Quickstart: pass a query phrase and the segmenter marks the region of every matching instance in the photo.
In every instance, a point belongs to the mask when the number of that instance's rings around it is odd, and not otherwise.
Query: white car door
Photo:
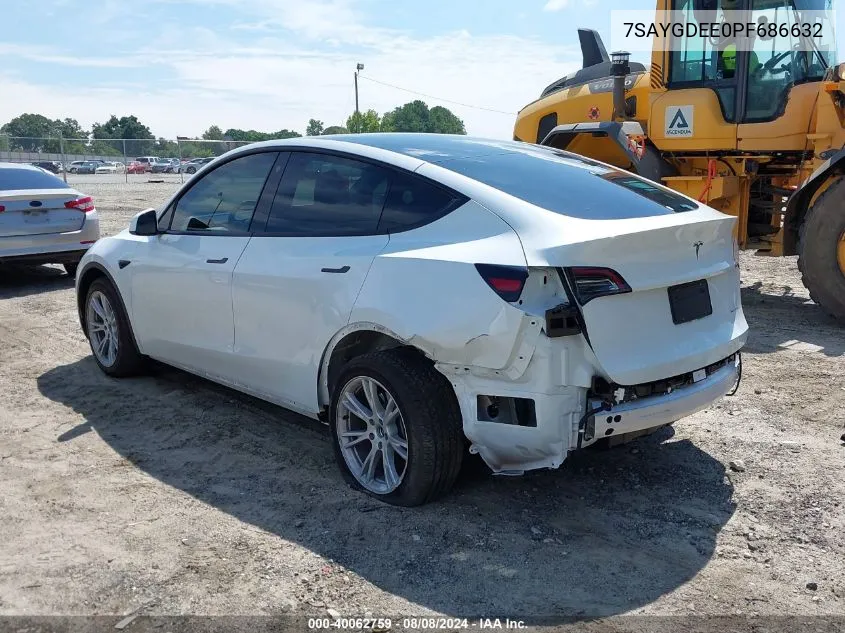
[[[347,324],[354,303],[374,259],[387,245],[390,237],[377,229],[392,171],[376,164],[320,153],[297,151],[292,152],[276,192],[264,233],[255,233],[235,269],[233,281],[233,303],[235,326],[235,350],[241,383],[255,393],[305,413],[317,413],[317,377],[322,354],[333,335]]]
[[[149,238],[145,246],[135,250],[132,261],[121,260],[120,265],[131,270],[132,301],[131,306],[133,328],[142,352],[154,358],[216,378],[232,379],[231,361],[234,339],[234,326],[231,300],[233,271],[250,239],[250,224],[269,174],[278,156],[277,152],[263,152],[238,157],[222,165],[190,184],[162,217],[158,228],[164,232]]]

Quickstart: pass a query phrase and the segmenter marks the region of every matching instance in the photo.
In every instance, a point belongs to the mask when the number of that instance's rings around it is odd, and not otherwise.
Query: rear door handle
[[[206,259],[207,263],[214,264],[225,264],[228,260],[227,256],[223,258],[219,259]]]
[[[340,268],[322,268],[320,272],[329,273],[336,273],[340,274],[348,272],[350,270],[350,266],[347,265]]]

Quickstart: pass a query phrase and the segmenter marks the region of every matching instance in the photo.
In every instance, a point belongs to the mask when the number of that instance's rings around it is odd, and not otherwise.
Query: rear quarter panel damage
[[[538,336],[541,327],[540,320],[528,318],[524,312],[505,302],[488,287],[475,268],[475,263],[489,263],[525,267],[525,258],[518,236],[505,222],[475,202],[471,201],[443,218],[418,229],[392,235],[386,248],[375,260],[350,316],[350,323],[376,323],[394,333],[401,340],[416,347],[437,363],[460,364],[495,370],[506,369],[513,361],[520,336]]]
[[[535,296],[527,285],[523,305],[510,305],[488,287],[475,268],[476,262],[526,266],[524,251],[517,235],[506,222],[476,202],[470,202],[443,219],[416,230],[392,235],[386,250],[376,258],[343,333],[359,329],[374,329],[415,347],[429,357],[452,384],[461,407],[465,433],[475,451],[497,472],[560,466],[570,447],[594,369],[590,364],[591,352],[581,337],[553,340],[543,336],[545,303],[559,300],[555,297]],[[536,399],[538,426],[528,428],[478,420],[477,396],[483,393]],[[324,357],[331,357],[331,346]]]

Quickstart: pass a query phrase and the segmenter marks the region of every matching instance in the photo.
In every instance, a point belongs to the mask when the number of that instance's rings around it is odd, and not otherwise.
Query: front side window
[[[211,232],[245,232],[249,230],[249,225],[268,175],[277,157],[276,152],[266,152],[240,157],[228,162],[202,177],[177,201],[170,226],[170,231]]]
[[[340,157],[307,152],[294,152],[291,156],[275,196],[266,227],[266,232],[292,236],[356,235],[375,234],[388,189],[391,171],[373,164]]]

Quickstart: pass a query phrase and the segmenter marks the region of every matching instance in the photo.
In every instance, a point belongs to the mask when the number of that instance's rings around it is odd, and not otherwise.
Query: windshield
[[[752,0],[752,22],[759,23],[764,22],[789,25],[788,29],[774,37],[756,39],[752,56],[750,72],[755,73],[755,62],[762,65],[768,74],[785,74],[792,83],[823,79],[826,69],[835,64],[837,59],[834,16],[830,0]],[[813,38],[796,38],[793,33],[801,31],[790,27],[806,23],[819,24],[812,30]]]

